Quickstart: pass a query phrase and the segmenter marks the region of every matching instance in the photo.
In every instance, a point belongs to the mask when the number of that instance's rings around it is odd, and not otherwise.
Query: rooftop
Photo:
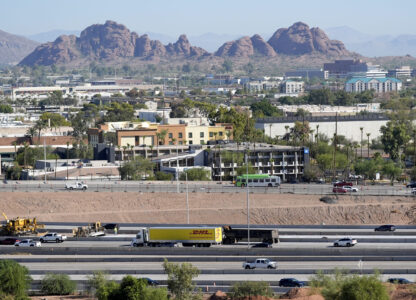
[[[388,81],[399,83],[402,81],[396,78],[387,77],[385,78],[374,78],[358,77],[356,78],[352,78],[346,82],[347,84],[356,83],[359,81],[364,82],[362,83],[367,83],[373,80],[375,80],[381,83],[384,83]]]

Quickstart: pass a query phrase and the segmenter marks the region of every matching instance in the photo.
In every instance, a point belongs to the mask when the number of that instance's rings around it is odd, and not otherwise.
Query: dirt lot
[[[186,223],[186,203],[185,194],[168,193],[154,193],[142,194],[130,192],[91,192],[69,191],[67,192],[2,192],[0,196],[0,212],[4,211],[9,218],[20,216],[38,217],[38,221],[78,221],[127,222],[160,223]],[[416,205],[412,197],[352,196],[339,196],[338,204],[326,204],[319,201],[320,196],[311,195],[277,194],[250,194],[250,216],[252,224],[379,224],[383,223],[404,224],[416,224]],[[246,196],[242,194],[229,194],[189,193],[190,223],[197,223],[243,224],[247,221],[246,212]]]

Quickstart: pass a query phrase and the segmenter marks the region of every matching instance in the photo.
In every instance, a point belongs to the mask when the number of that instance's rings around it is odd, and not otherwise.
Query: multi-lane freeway
[[[50,272],[65,273],[78,282],[79,289],[84,288],[86,280],[94,271],[103,270],[110,274],[111,279],[118,280],[128,274],[138,277],[149,277],[166,284],[166,276],[163,271],[162,263],[164,258],[177,262],[190,262],[200,269],[200,274],[196,279],[197,284],[210,292],[219,289],[225,290],[235,282],[245,280],[264,280],[270,282],[276,291],[283,292],[287,289],[277,288],[279,279],[286,277],[293,277],[306,281],[318,271],[331,272],[337,267],[361,274],[370,274],[376,269],[380,271],[384,280],[390,277],[404,277],[412,281],[416,280],[416,226],[399,226],[395,232],[374,232],[374,226],[279,226],[280,242],[270,249],[248,248],[247,244],[220,246],[208,248],[186,248],[182,247],[172,248],[133,248],[128,245],[134,231],[145,224],[121,224],[120,234],[98,238],[70,239],[61,244],[49,243],[37,248],[19,248],[12,246],[0,246],[0,259],[14,259],[28,268],[34,281],[33,288],[37,288],[43,275]],[[278,261],[277,270],[246,270],[242,268],[242,263],[257,257],[265,257]],[[332,243],[336,238],[350,236],[358,239],[358,245],[351,248],[333,248]],[[47,231],[59,230],[63,232],[69,232],[71,228],[81,224],[55,223],[47,223]]]
[[[133,182],[121,181],[85,181],[90,191],[109,192],[152,192],[173,193],[177,192],[186,193],[186,182],[174,182],[132,181]],[[61,192],[65,191],[65,181],[48,181],[45,183],[41,181],[10,181],[0,183],[0,192],[5,191],[20,191],[27,192],[42,191]],[[316,194],[321,195],[332,194],[332,185],[328,184],[282,184],[279,188],[250,188],[251,193],[272,193]],[[405,196],[403,195],[411,196],[411,190],[402,185],[358,185],[359,192],[351,192],[352,195],[362,195]],[[229,182],[205,182],[203,183],[188,183],[188,191],[191,193],[246,193],[245,189],[241,188],[235,187]],[[80,191],[67,191],[74,193]]]

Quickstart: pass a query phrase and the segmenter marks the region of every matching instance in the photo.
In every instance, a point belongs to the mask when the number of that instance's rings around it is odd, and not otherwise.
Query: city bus
[[[245,187],[246,185],[246,181],[248,178],[248,186],[251,187],[277,187],[281,184],[281,180],[279,176],[271,176],[267,174],[244,174],[242,175],[237,177],[236,181],[235,182],[235,186],[240,187]]]

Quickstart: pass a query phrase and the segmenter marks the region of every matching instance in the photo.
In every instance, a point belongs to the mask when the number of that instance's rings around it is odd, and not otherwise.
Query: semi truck
[[[223,236],[222,227],[194,226],[196,227],[152,227],[140,228],[134,239],[132,240],[131,245],[135,247],[149,246],[154,247],[162,246],[167,243],[172,243],[176,244],[180,243],[185,247],[209,247],[215,244],[221,244]]]
[[[272,244],[279,242],[279,234],[277,229],[261,228],[251,228],[250,231],[250,242],[256,242]],[[248,242],[248,231],[247,227],[238,227],[224,226],[224,233],[223,244],[232,244],[240,242]]]

